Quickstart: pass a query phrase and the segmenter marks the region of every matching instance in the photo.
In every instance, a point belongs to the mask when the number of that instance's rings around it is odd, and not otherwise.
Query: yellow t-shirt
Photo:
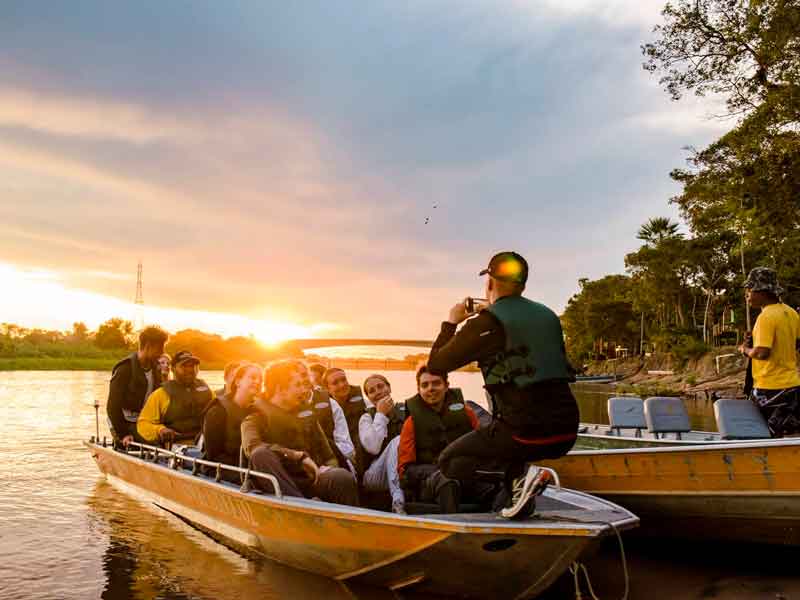
[[[774,390],[800,386],[800,376],[797,370],[795,341],[800,337],[800,317],[794,309],[782,303],[775,303],[764,307],[757,319],[753,331],[753,346],[770,348],[771,352],[767,360],[752,359],[752,370],[755,388]]]

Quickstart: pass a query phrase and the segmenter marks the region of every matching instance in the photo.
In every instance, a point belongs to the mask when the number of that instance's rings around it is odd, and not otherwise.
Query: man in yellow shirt
[[[763,414],[773,437],[800,434],[800,376],[797,370],[796,342],[800,335],[800,317],[795,310],[779,301],[784,289],[779,285],[775,271],[765,267],[757,267],[751,271],[744,283],[751,306],[762,309],[754,325],[752,347],[745,343],[739,350],[752,360],[753,389],[750,397]]]
[[[197,377],[199,370],[199,360],[188,351],[180,351],[174,355],[173,363],[174,379],[166,382],[148,397],[138,417],[137,426],[138,433],[147,443],[166,445],[177,440],[193,442],[201,430],[206,409],[214,398],[214,394],[205,382]]]

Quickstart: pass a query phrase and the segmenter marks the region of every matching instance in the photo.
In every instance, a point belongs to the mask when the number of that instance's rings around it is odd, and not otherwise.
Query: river
[[[328,580],[261,560],[242,557],[170,515],[124,495],[106,483],[80,442],[95,433],[94,401],[100,401],[101,435],[108,435],[104,417],[109,374],[100,372],[1,372],[0,377],[0,599],[192,599],[321,598],[329,600],[360,598],[393,598],[381,590],[352,590]],[[782,569],[788,551],[733,549],[717,546],[669,544],[627,540],[632,580],[632,598],[800,598],[800,584],[796,577],[796,553],[790,565]],[[610,546],[589,564],[597,590],[604,598],[621,596],[620,568],[615,547]],[[577,388],[583,420],[604,421],[608,387],[594,385]],[[480,377],[472,373],[454,373],[451,384],[463,387],[466,397],[483,403]],[[415,385],[413,372],[387,372],[397,400],[412,395]],[[713,428],[713,414],[702,400],[690,406],[694,427]],[[574,597],[569,579],[563,577],[547,598]],[[202,374],[211,385],[221,384],[221,372]],[[351,382],[361,384],[367,373],[351,372]]]

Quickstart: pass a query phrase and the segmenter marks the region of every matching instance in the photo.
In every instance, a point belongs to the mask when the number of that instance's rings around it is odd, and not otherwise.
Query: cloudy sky
[[[685,161],[684,145],[702,146],[718,136],[723,125],[708,118],[709,108],[690,101],[673,104],[641,66],[640,46],[659,19],[661,3],[644,0],[510,0],[434,2],[23,2],[0,3],[0,282],[0,321],[62,328],[81,318],[92,326],[113,315],[131,318],[137,260],[143,260],[146,320],[158,320],[171,329],[191,325],[228,334],[394,337],[432,337],[454,301],[483,291],[477,272],[495,251],[513,248],[529,258],[533,269],[527,294],[560,311],[577,288],[577,279],[624,271],[623,255],[636,247],[635,231],[649,216],[677,216],[667,199],[677,191],[667,174]]]

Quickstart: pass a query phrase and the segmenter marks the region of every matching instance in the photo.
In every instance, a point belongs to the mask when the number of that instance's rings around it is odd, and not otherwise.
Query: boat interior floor
[[[536,510],[533,519],[574,522],[579,523],[594,523],[614,521],[626,518],[627,514],[623,509],[615,510],[612,505],[582,493],[565,490],[547,489],[544,493],[536,498]],[[501,517],[498,513],[482,510],[479,504],[461,503],[458,513],[441,514],[438,504],[415,502],[409,502],[406,506],[408,514],[450,522],[473,523],[492,521],[514,523]],[[362,508],[391,513],[389,494],[379,492],[366,494],[372,501],[362,502]],[[223,479],[217,480],[214,474],[206,470],[199,470],[193,476],[239,491],[242,482]],[[167,468],[175,468],[168,459],[159,457],[157,463]],[[176,467],[182,471],[192,473],[192,468],[188,462]],[[267,495],[254,487],[250,493]]]

